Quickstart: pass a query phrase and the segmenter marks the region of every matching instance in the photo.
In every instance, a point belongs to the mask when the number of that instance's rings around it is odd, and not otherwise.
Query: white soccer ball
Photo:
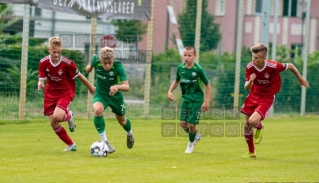
[[[109,151],[108,146],[102,141],[97,141],[93,143],[90,148],[90,152],[92,156],[99,157],[106,157]]]

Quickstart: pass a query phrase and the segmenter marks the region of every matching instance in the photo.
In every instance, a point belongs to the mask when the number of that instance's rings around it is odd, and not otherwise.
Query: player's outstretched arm
[[[174,97],[172,93],[176,88],[179,84],[180,81],[179,80],[175,80],[172,84],[168,92],[168,99],[171,101],[175,100],[174,99]]]
[[[202,111],[205,112],[208,110],[210,98],[211,96],[211,87],[210,83],[209,83],[205,85],[206,87],[205,94],[205,98],[203,104],[201,108]]]
[[[299,72],[297,68],[291,63],[288,63],[288,69],[290,70],[295,74],[299,81],[300,86],[306,86],[304,87],[309,88],[310,86],[308,81],[303,77],[302,76]]]
[[[95,91],[95,87],[91,85],[87,79],[80,73],[78,76],[78,77],[82,83],[86,85],[86,86],[89,90],[92,95],[93,95]]]

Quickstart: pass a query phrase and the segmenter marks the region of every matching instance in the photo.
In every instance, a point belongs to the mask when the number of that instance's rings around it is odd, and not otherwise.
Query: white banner
[[[151,0],[0,0],[0,3],[26,4],[30,4],[39,8],[48,9],[61,12],[76,14],[89,17],[105,18],[118,19],[127,19],[146,20],[150,20],[151,10]]]

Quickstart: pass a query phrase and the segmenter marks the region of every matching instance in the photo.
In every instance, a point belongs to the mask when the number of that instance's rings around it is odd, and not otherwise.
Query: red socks
[[[249,152],[253,152],[255,151],[254,138],[254,134],[253,130],[251,126],[246,126],[245,124],[245,132],[244,130],[245,135],[245,139],[247,143]]]
[[[59,127],[53,130],[55,131],[55,132],[64,143],[68,145],[72,145],[73,143],[73,142],[69,136],[68,135],[65,129],[64,129],[62,125],[59,125]]]
[[[251,131],[247,132],[245,130],[245,135],[244,135],[248,146],[249,152],[253,152],[255,151],[254,144],[253,135],[254,137],[253,132],[253,131],[250,127]],[[255,127],[256,127],[257,131],[258,130],[262,129],[262,123],[261,121],[257,123]]]
[[[256,127],[257,131],[258,130],[262,129],[262,122],[261,121],[257,123],[255,127]]]
[[[245,136],[245,137],[248,147],[249,152],[254,152],[255,150],[254,142],[253,137],[253,133],[246,135]]]
[[[65,114],[64,117],[63,121],[67,121],[71,118],[71,114],[69,112]]]

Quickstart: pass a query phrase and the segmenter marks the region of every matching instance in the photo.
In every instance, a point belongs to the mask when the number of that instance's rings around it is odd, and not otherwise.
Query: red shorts
[[[71,103],[73,99],[72,98],[67,96],[62,96],[64,97],[56,97],[52,98],[48,97],[45,97],[44,102],[44,116],[52,115],[56,107],[58,107],[62,109],[66,112],[70,111],[69,110],[69,106]]]
[[[261,115],[262,119],[265,119],[267,116],[275,100],[275,95],[271,96],[267,96],[253,95],[249,94],[244,101],[243,105],[241,109],[241,112],[249,116],[251,116],[255,111],[259,113]]]

